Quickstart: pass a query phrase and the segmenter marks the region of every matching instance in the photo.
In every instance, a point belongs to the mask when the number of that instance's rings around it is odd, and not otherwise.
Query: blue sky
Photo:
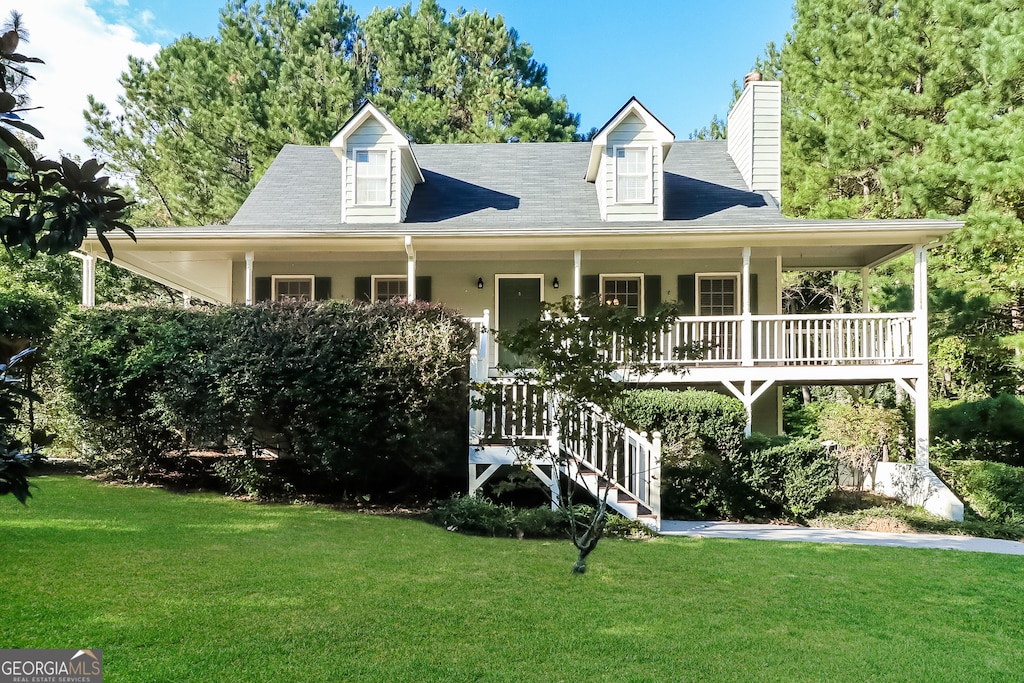
[[[480,0],[479,4],[464,1],[462,6],[501,15],[534,50],[534,58],[547,65],[550,90],[556,95],[566,95],[571,111],[580,113],[582,130],[603,124],[633,94],[682,139],[717,115],[724,118],[732,95],[732,81],[741,80],[770,39],[780,45],[792,23],[792,0],[722,0],[713,3],[688,0],[613,1],[527,0]],[[55,33],[78,31],[91,21],[69,18],[81,8],[104,33],[91,44],[109,47],[106,69],[94,68],[75,83],[111,105],[116,96],[116,81],[129,53],[145,57],[186,32],[205,37],[216,34],[222,0],[31,0],[25,10],[30,30],[53,22]],[[79,56],[71,48],[72,41],[57,41],[70,47],[65,53],[43,55],[55,72],[70,72]],[[85,94],[68,102],[68,95],[60,99],[59,114],[80,123]],[[62,133],[61,149],[78,152],[81,133]],[[385,3],[359,0],[349,3],[361,17]],[[459,4],[440,1],[441,6],[454,11]],[[51,109],[47,116],[57,116],[50,101],[38,102]],[[41,95],[47,94],[40,78]]]

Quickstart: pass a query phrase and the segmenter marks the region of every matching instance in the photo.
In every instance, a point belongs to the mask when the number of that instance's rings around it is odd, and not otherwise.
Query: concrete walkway
[[[889,533],[763,524],[750,524],[714,521],[701,521],[693,522],[664,520],[660,534],[668,536],[686,536],[704,538],[724,538],[871,545],[968,551],[1015,555],[1024,555],[1024,542],[960,536],[917,533]]]

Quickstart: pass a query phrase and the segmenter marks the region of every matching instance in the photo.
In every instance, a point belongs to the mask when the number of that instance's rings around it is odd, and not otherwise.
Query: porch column
[[[183,307],[188,308],[191,306],[191,292],[187,290],[182,292],[183,300]]]
[[[245,262],[246,266],[245,275],[245,305],[252,306],[254,297],[253,295],[254,281],[253,273],[254,253],[255,252],[249,251],[245,253]]]
[[[579,303],[583,296],[582,291],[581,257],[581,250],[575,250],[574,253],[573,290],[577,309],[579,307]]]
[[[927,467],[929,462],[929,397],[928,374],[928,303],[927,280],[927,250],[925,246],[919,245],[914,247],[914,322],[912,334],[914,361],[919,367],[919,373],[915,383],[915,460],[918,465]]]
[[[744,247],[742,254],[741,297],[742,306],[741,311],[742,315],[740,340],[741,348],[741,365],[746,366],[753,366],[753,323],[751,313],[750,276],[750,265],[751,247]]]
[[[407,255],[407,300],[412,301],[416,300],[416,253],[412,243],[412,237],[408,234],[405,238],[405,248]]]
[[[870,269],[871,268],[865,267],[860,270],[861,275],[862,297],[862,313],[870,313],[869,279]]]
[[[95,305],[95,258],[93,255],[80,252],[70,252],[72,256],[79,258],[82,262],[82,292],[81,305],[85,307],[91,307]]]

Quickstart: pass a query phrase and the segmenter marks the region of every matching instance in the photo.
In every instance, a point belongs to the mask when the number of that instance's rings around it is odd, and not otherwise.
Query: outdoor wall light
[[[476,285],[478,289],[483,289],[484,287],[484,282],[482,277],[479,277],[477,281]]]
[[[552,282],[552,286],[554,289],[558,289],[560,285],[558,277],[555,277]]]

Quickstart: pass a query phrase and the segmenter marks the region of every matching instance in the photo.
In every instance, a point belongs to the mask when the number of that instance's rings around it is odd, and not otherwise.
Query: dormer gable
[[[645,107],[636,97],[632,97],[594,136],[585,180],[595,183],[602,221],[659,221],[664,219],[664,162],[674,142],[674,134]]]
[[[391,119],[372,103],[366,101],[352,116],[330,142],[330,147],[342,163],[342,223],[373,223],[404,222],[415,185],[424,182],[424,177],[417,161],[409,138]]]

